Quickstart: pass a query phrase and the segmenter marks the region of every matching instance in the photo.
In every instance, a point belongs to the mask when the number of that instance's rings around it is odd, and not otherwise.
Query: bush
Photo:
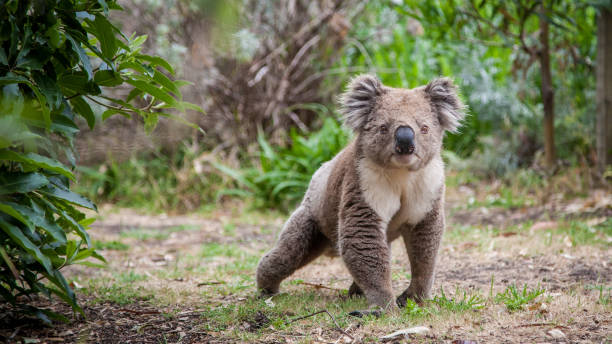
[[[273,148],[261,133],[258,138],[260,151],[259,156],[259,165],[238,170],[216,163],[215,167],[235,180],[241,188],[228,189],[221,192],[221,194],[248,197],[255,200],[254,207],[275,207],[285,211],[289,209],[301,200],[315,171],[325,162],[332,159],[348,142],[350,136],[335,119],[328,117],[323,122],[321,129],[306,136],[299,135],[294,129],[290,133],[291,145],[286,148]]]
[[[52,317],[66,320],[63,316],[30,306],[28,302],[33,294],[56,295],[82,314],[73,291],[60,270],[70,264],[97,265],[85,259],[92,257],[105,262],[93,247],[86,228],[94,221],[87,218],[80,208],[96,210],[96,206],[88,199],[70,190],[70,183],[76,181],[73,172],[76,162],[73,150],[73,141],[79,130],[77,123],[80,116],[90,127],[114,114],[127,116],[138,115],[143,118],[146,128],[153,129],[159,116],[173,116],[162,112],[171,109],[198,108],[182,102],[179,87],[185,83],[170,80],[159,67],[172,74],[172,67],[161,58],[142,54],[139,47],[147,37],[126,37],[108,21],[108,10],[121,8],[113,1],[82,0],[78,1],[58,0],[37,1],[11,0],[0,5],[0,86],[2,90],[0,126],[0,269],[0,298],[21,311],[35,315],[47,323]],[[115,88],[124,85],[132,87],[126,101],[103,94],[102,87]],[[91,103],[96,103],[105,110],[102,114],[92,111]]]

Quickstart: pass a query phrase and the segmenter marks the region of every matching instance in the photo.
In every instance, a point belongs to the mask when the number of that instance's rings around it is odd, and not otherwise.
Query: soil
[[[201,330],[201,313],[188,303],[170,305],[164,308],[154,308],[145,300],[137,300],[127,305],[94,301],[91,296],[81,295],[79,301],[86,316],[74,315],[68,324],[57,323],[50,328],[39,321],[20,317],[5,305],[0,306],[0,338],[6,342],[37,343],[225,343],[235,340]],[[585,293],[583,286],[590,284],[610,285],[612,274],[611,249],[593,249],[589,246],[574,247],[570,255],[553,251],[532,255],[521,254],[514,250],[484,250],[466,238],[464,242],[443,244],[434,289],[470,288],[488,291],[493,278],[498,291],[510,282],[531,287],[539,285],[552,293]],[[125,260],[137,268],[155,265],[163,257],[199,247],[204,242],[231,243],[253,247],[268,247],[282,225],[282,219],[270,220],[266,227],[274,229],[263,233],[261,226],[239,225],[235,227],[236,236],[223,235],[223,219],[232,215],[218,214],[204,218],[197,216],[155,216],[141,215],[129,210],[106,213],[92,231],[94,237],[101,237],[139,228],[156,228],[161,231],[180,225],[197,227],[178,236],[170,235],[164,240],[143,240],[138,247],[131,247],[128,252],[104,252],[109,261]],[[490,312],[472,324],[450,326],[418,339],[431,342],[445,342],[474,340],[478,342],[607,342],[611,340],[612,315],[608,312],[593,313],[577,304],[571,307],[573,314],[562,314],[570,309],[561,295],[557,301],[552,301],[550,312],[558,319],[568,319],[565,323],[533,322],[533,313],[530,318],[517,315],[510,322],[506,311]],[[339,259],[323,257],[299,271],[292,277],[330,288],[318,290],[323,294],[337,294],[337,289],[346,289],[352,281]],[[543,218],[541,208],[524,211],[498,210],[503,216],[491,216],[478,210],[455,212],[449,219],[449,223],[487,226],[495,221],[507,223],[508,218],[513,223]],[[393,271],[406,271],[408,262],[400,241],[393,243]],[[57,300],[35,297],[33,304],[64,314],[71,314],[69,307]],[[262,311],[244,325],[246,331],[252,331],[269,326],[270,320]],[[223,302],[239,302],[252,293],[252,289],[241,295],[226,296]],[[407,287],[408,280],[402,278],[393,280],[394,290],[400,291]],[[76,267],[68,272],[81,276],[96,273],[91,270]],[[519,240],[523,234],[510,233],[500,236],[499,240]],[[262,338],[262,342],[278,342],[291,341],[282,336]],[[198,281],[185,281],[177,279],[169,283],[194,287]],[[549,333],[557,328],[565,337],[557,339]],[[329,329],[328,337],[337,338],[339,332]],[[609,208],[598,212],[597,216],[609,216]],[[307,286],[285,286],[291,293],[291,288],[307,288]],[[544,219],[555,218],[548,213]]]

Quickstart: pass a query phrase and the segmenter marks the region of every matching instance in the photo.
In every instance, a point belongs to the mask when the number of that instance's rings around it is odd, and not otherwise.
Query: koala
[[[449,78],[437,78],[426,85],[411,89],[392,88],[383,85],[376,76],[362,75],[353,79],[340,99],[345,125],[354,131],[355,139],[331,160],[323,164],[313,176],[303,200],[287,221],[275,245],[259,262],[256,273],[257,286],[263,295],[271,295],[278,292],[281,281],[322,254],[340,255],[354,280],[349,290],[350,295],[364,294],[371,307],[389,309],[405,306],[408,297],[418,302],[430,297],[439,245],[445,228],[444,203],[445,186],[444,165],[440,154],[445,131],[456,132],[465,116],[465,107],[457,95],[457,89]],[[392,291],[390,261],[390,242],[402,236],[409,258],[412,278],[408,287],[396,300]]]

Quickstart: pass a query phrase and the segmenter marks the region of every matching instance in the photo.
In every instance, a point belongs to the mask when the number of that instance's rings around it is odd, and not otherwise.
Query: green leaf
[[[131,118],[131,114],[126,111],[115,109],[109,109],[105,111],[104,111],[101,117],[102,121],[104,121],[116,114],[119,114],[127,118]]]
[[[50,221],[45,215],[45,210],[36,204],[32,202],[30,207],[24,205],[11,202],[5,202],[5,204],[11,207],[30,222],[33,225],[47,232],[57,241],[62,244],[66,244],[66,235],[63,229],[57,225],[54,221]]]
[[[27,252],[31,254],[45,269],[48,273],[52,273],[53,271],[52,265],[50,259],[41,252],[38,246],[37,246],[28,239],[19,228],[1,219],[0,220],[0,228],[17,244]]]
[[[75,180],[73,173],[69,170],[62,164],[56,160],[51,159],[34,153],[21,154],[16,152],[4,149],[6,150],[0,150],[0,160],[7,160],[19,162],[29,164],[41,168],[64,175],[72,180]]]
[[[42,111],[45,122],[47,128],[51,125],[50,112],[46,99],[38,88],[27,79],[23,77],[19,76],[5,76],[0,78],[0,85],[5,85],[18,83],[25,84],[33,91],[38,100],[41,107],[41,111]]]
[[[3,176],[0,176],[0,195],[16,193],[26,193],[37,189],[49,183],[48,179],[43,175],[39,173],[19,173],[15,174],[7,174]]]
[[[69,33],[65,32],[66,39],[71,43],[72,49],[76,52],[87,75],[89,80],[93,80],[93,74],[91,64],[89,58],[86,53],[84,49],[81,47],[80,43],[75,40]]]
[[[113,25],[103,15],[97,14],[93,23],[96,30],[97,35],[96,36],[100,42],[101,49],[102,53],[106,58],[111,59],[113,58],[117,50],[116,39],[114,34]]]
[[[96,205],[91,201],[83,196],[73,192],[68,189],[58,185],[50,184],[40,190],[41,193],[57,198],[62,199],[70,203],[83,207],[97,211]]]
[[[126,82],[156,98],[162,101],[171,106],[177,104],[177,101],[165,91],[156,87],[153,85],[143,81],[139,80],[128,79]]]
[[[4,248],[5,247],[0,246],[0,258],[1,256],[9,268],[15,279],[15,280],[19,280],[20,279],[20,275],[14,264],[6,252]]]
[[[0,46],[0,64],[5,65],[5,66],[8,65],[8,61],[4,48]]]
[[[162,73],[156,70],[155,71],[153,77],[153,79],[169,91],[171,92],[180,99],[182,97],[179,88],[166,76]]]
[[[94,128],[96,122],[96,118],[90,106],[83,98],[84,97],[79,96],[71,99],[70,100],[71,105],[72,103],[73,111],[85,118],[90,129]]]
[[[151,63],[152,66],[160,66],[165,69],[173,75],[175,74],[175,72],[171,65],[165,60],[162,58],[157,56],[143,55],[145,54],[140,54],[135,56],[137,59],[146,61]]]
[[[60,90],[57,86],[55,78],[50,77],[44,73],[38,72],[32,74],[34,80],[38,86],[42,94],[46,97],[46,101],[54,108],[59,108],[60,105],[63,98],[63,96]]]
[[[75,94],[89,94],[96,95],[101,93],[100,89],[93,80],[89,80],[87,75],[83,72],[75,71],[71,71],[60,75],[58,82],[59,85],[67,90],[71,91]],[[65,92],[69,94],[71,92]]]
[[[94,82],[101,86],[110,87],[114,87],[122,84],[123,80],[120,75],[120,74],[112,70],[101,70],[95,73]]]
[[[10,204],[0,203],[0,211],[13,217],[18,220],[32,230],[34,229],[34,224],[33,226],[32,222],[27,219],[11,205]]]

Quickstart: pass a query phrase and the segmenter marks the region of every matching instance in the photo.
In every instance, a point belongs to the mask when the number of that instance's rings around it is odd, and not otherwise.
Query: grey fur
[[[374,76],[362,76],[353,80],[342,98],[346,124],[357,132],[356,138],[332,160],[324,164],[314,175],[302,203],[286,223],[275,247],[262,258],[257,269],[257,286],[264,295],[278,292],[281,281],[323,253],[328,252],[341,256],[355,281],[348,292],[352,295],[364,294],[370,304],[389,309],[405,303],[407,297],[420,301],[430,296],[439,244],[444,230],[444,172],[440,154],[444,130],[456,129],[462,116],[462,107],[455,92],[455,88],[448,79],[438,79],[426,86],[408,90],[385,87]],[[410,260],[412,279],[409,287],[395,301],[391,287],[390,256],[390,241],[403,236]],[[395,153],[393,134],[400,125],[415,128],[415,154],[408,156],[399,156]],[[453,116],[455,122],[445,117]]]
[[[432,103],[438,112],[440,122],[445,130],[452,132],[457,132],[461,122],[465,116],[465,110],[466,108],[457,95],[456,88],[450,78],[437,78],[432,81],[426,86],[425,91],[429,96]]]
[[[361,75],[351,80],[345,93],[340,97],[339,101],[341,105],[341,112],[343,115],[345,124],[354,131],[358,131],[367,121],[367,117],[372,111],[376,104],[377,98],[385,92],[380,81],[376,76],[370,75]]]

